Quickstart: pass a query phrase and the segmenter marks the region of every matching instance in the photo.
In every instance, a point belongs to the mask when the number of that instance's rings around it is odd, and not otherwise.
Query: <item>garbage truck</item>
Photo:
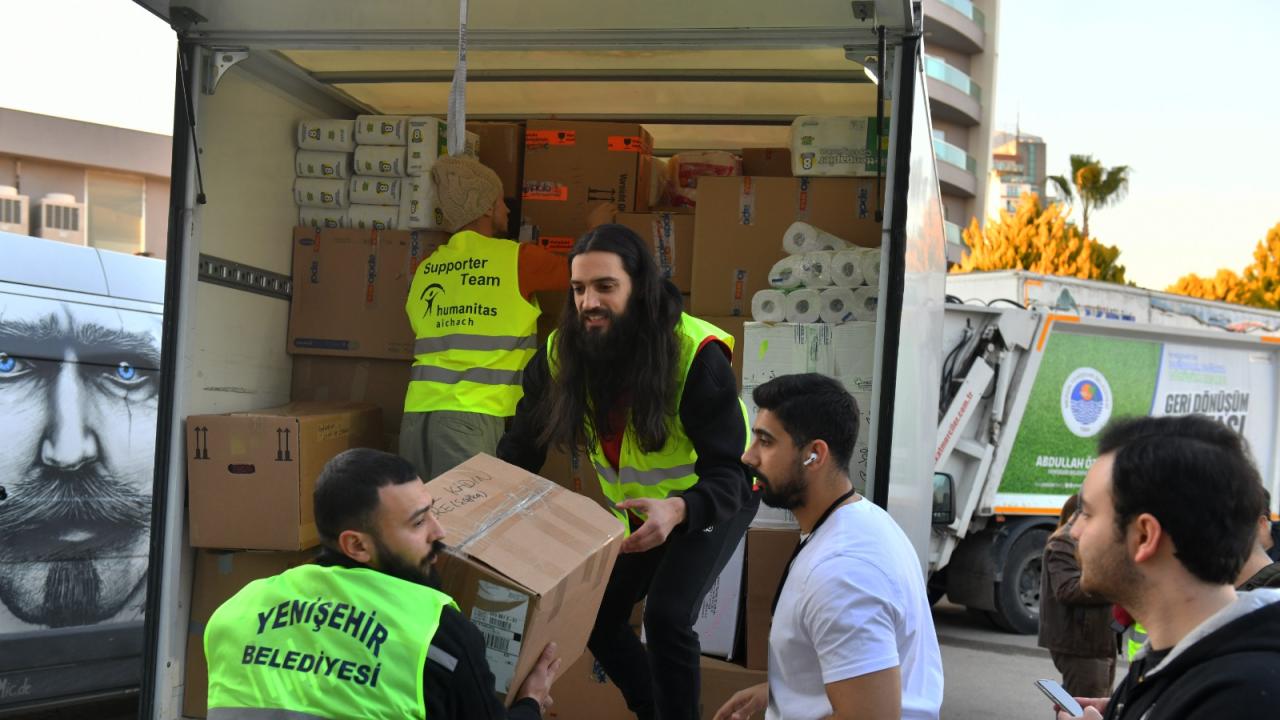
[[[156,407],[152,487],[141,495],[150,505],[142,629],[129,642],[141,660],[132,679],[82,672],[72,684],[77,658],[65,656],[62,680],[19,660],[0,668],[2,687],[0,713],[106,692],[139,692],[141,718],[174,718],[182,715],[189,642],[194,561],[190,537],[186,417],[280,406],[291,399],[290,310],[301,280],[293,271],[298,210],[293,196],[299,123],[319,118],[350,120],[362,115],[448,116],[452,96],[456,118],[479,121],[613,121],[643,124],[657,154],[703,149],[788,146],[790,124],[800,115],[873,118],[872,157],[883,162],[846,201],[877,226],[871,240],[882,252],[867,495],[890,511],[914,541],[924,573],[931,530],[932,468],[925,448],[933,443],[938,386],[918,379],[939,374],[946,244],[926,89],[920,4],[906,0],[824,0],[790,5],[764,1],[658,2],[641,8],[619,0],[572,2],[472,1],[464,24],[458,3],[370,0],[356,4],[340,0],[135,0],[172,27],[177,35],[171,201],[160,342],[162,362],[151,368]],[[803,214],[810,180],[794,178],[796,211]],[[628,192],[640,178],[591,192]],[[46,623],[32,630],[49,638],[62,630]]]
[[[930,542],[930,593],[989,616],[996,625],[1015,633],[1035,633],[1038,624],[1041,554],[1067,497],[1077,491],[1094,458],[1099,433],[1111,419],[1127,416],[1205,414],[1244,436],[1272,499],[1273,520],[1280,495],[1278,388],[1280,369],[1280,313],[1099,282],[1014,271],[950,275],[939,389],[939,419],[934,457],[940,501]]]

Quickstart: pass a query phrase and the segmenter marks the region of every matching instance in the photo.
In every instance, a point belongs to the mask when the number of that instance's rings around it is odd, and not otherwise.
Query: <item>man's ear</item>
[[[1135,563],[1139,563],[1151,560],[1157,555],[1162,539],[1167,539],[1159,522],[1152,514],[1142,513],[1131,522],[1126,542],[1130,544],[1130,555]]]
[[[338,549],[346,556],[359,563],[372,566],[377,559],[371,536],[363,532],[349,529],[342,532],[339,536],[337,541]]]

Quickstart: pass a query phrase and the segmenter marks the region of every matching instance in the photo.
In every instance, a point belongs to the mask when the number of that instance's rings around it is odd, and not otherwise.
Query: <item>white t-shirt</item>
[[[784,585],[772,623],[769,641],[769,705],[766,720],[812,720],[832,714],[824,685],[899,666],[901,670],[902,719],[938,720],[943,696],[943,669],[923,576],[915,550],[889,514],[865,498],[837,509],[816,531],[795,560]]]

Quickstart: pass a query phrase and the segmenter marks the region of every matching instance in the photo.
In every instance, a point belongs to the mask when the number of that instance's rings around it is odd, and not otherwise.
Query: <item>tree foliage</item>
[[[1023,194],[1015,213],[1001,211],[998,219],[989,220],[984,228],[980,228],[975,217],[963,233],[963,238],[970,251],[951,271],[964,272],[1010,269],[1020,269],[1043,274],[1069,276],[1124,284],[1125,268],[1117,262],[1120,252],[1117,247],[1105,245],[1090,238],[1068,220],[1066,210],[1055,202],[1043,208],[1040,199],[1036,194]]]
[[[1168,288],[1169,292],[1205,299],[1222,301],[1268,309],[1280,309],[1280,223],[1276,223],[1266,234],[1265,238],[1257,243],[1253,255],[1254,260],[1239,273],[1221,268],[1213,278],[1203,278],[1195,274],[1185,275]]]
[[[1127,194],[1130,172],[1129,166],[1121,165],[1107,168],[1090,155],[1070,155],[1071,173],[1070,180],[1062,176],[1050,176],[1046,179],[1055,185],[1061,195],[1069,201],[1079,198],[1082,212],[1082,234],[1089,236],[1089,219],[1091,210],[1104,208],[1119,202]]]

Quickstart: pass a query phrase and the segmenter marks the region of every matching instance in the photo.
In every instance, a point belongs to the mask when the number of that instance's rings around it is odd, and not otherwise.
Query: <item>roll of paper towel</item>
[[[371,205],[357,204],[353,203],[348,210],[348,227],[363,229],[389,230],[400,229],[400,210],[398,206]]]
[[[768,276],[768,281],[773,288],[782,289],[787,289],[799,287],[802,279],[800,269],[801,256],[789,256],[777,262],[771,269]]]
[[[312,119],[300,121],[297,132],[297,144],[300,149],[312,150],[352,152],[355,147],[355,121],[336,119]]]
[[[786,293],[780,290],[773,289],[759,290],[752,298],[752,319],[761,322],[782,322],[786,320]]]
[[[335,229],[347,226],[347,211],[340,209],[301,207],[299,211],[299,225],[322,229]]]
[[[355,140],[362,145],[407,145],[407,116],[381,115],[358,115],[355,122]]]
[[[824,323],[837,324],[855,319],[854,306],[856,301],[854,289],[845,287],[829,287],[820,292],[820,318]]]
[[[350,203],[348,188],[348,181],[334,179],[296,178],[294,184],[295,203],[302,207],[311,207],[335,209],[345,209]]]
[[[853,315],[852,320],[863,321],[873,321],[877,320],[878,298],[878,287],[872,286],[863,286],[852,291],[853,297],[852,311]]]
[[[834,253],[830,251],[820,251],[803,254],[800,258],[800,272],[802,285],[806,287],[821,288],[832,285],[830,270]]]
[[[357,173],[370,176],[399,177],[406,175],[406,148],[400,146],[359,145],[354,152],[354,166]]]
[[[804,222],[797,221],[791,224],[784,235],[783,246],[788,253],[795,255],[811,252],[829,250],[841,250],[848,247],[849,243],[816,227]]]
[[[401,190],[401,180],[397,178],[382,178],[361,176],[357,175],[350,178],[350,202],[375,205],[399,205]]]
[[[855,288],[863,284],[862,264],[858,249],[836,251],[833,255],[829,274],[833,284],[840,287]]]
[[[819,291],[812,289],[798,289],[786,295],[786,321],[797,323],[816,323],[820,318],[821,303]]]
[[[857,251],[861,270],[863,277],[863,284],[875,287],[878,287],[879,283],[881,256],[880,249],[870,248],[862,248]]]
[[[295,168],[297,177],[345,179],[350,176],[351,164],[350,165],[351,154],[346,152],[298,150],[295,157]]]

